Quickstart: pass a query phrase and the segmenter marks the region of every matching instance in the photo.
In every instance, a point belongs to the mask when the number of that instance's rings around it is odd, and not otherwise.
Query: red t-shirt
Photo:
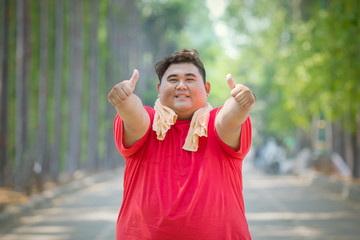
[[[125,159],[124,188],[123,201],[118,218],[116,233],[116,239],[137,240],[153,239],[160,240],[185,240],[189,239],[200,240],[251,239],[245,217],[242,190],[242,162],[250,147],[251,141],[251,123],[249,117],[242,126],[240,150],[235,151],[221,140],[215,130],[215,118],[220,108],[212,110],[210,114],[208,129],[208,137],[200,137],[198,152],[191,152],[182,149],[191,121],[177,120],[167,133],[164,140],[157,140],[156,133],[152,128],[155,111],[149,107],[145,107],[151,120],[147,133],[139,141],[129,148],[124,147],[122,138],[123,134],[123,122],[117,114],[114,123],[114,133],[116,146]]]

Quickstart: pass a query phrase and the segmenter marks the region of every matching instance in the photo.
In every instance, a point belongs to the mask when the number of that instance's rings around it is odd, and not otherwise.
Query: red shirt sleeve
[[[145,106],[144,107],[147,111],[150,117],[150,122],[149,127],[145,135],[133,145],[130,147],[126,148],[123,143],[123,122],[119,115],[117,114],[114,120],[113,130],[114,132],[114,138],[116,146],[118,150],[121,154],[124,157],[128,157],[132,155],[138,151],[144,144],[148,137],[150,133],[153,120],[154,112],[152,108]]]
[[[233,150],[230,146],[223,142],[216,132],[215,124],[214,123],[214,127],[215,135],[219,143],[225,152],[226,152],[232,156],[241,159],[245,158],[250,149],[252,136],[252,130],[250,117],[248,117],[242,125],[241,133],[240,138],[240,146],[238,150],[237,151]],[[219,108],[216,112],[215,117],[216,117],[217,114],[221,108]],[[214,120],[215,123],[215,119]]]

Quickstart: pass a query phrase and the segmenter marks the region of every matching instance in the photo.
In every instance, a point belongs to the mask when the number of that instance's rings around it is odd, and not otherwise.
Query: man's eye
[[[169,82],[177,82],[177,79],[169,79]]]
[[[190,82],[194,81],[194,79],[188,79],[185,81]]]

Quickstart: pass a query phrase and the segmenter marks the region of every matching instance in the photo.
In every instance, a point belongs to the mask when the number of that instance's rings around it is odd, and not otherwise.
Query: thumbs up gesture
[[[139,71],[135,68],[132,76],[129,80],[125,80],[117,84],[113,87],[108,95],[108,99],[111,104],[115,106],[116,106],[125,101],[131,96],[134,90],[139,77]]]
[[[235,84],[235,83],[232,78],[231,74],[228,74],[226,78],[227,80],[227,82],[231,90],[231,94],[234,99],[239,105],[240,108],[246,109],[250,109],[255,103],[255,97],[251,90],[247,87],[241,84]]]

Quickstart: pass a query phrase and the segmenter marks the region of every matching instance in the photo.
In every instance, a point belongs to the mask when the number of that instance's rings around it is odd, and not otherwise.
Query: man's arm
[[[117,84],[113,87],[108,95],[108,99],[111,104],[115,107],[118,114],[123,121],[124,130],[123,143],[125,147],[129,147],[136,143],[140,139],[145,135],[148,129],[150,122],[150,118],[147,112],[144,108],[141,99],[133,93],[137,81],[139,77],[139,72],[135,69],[133,74],[130,80],[125,80]]]
[[[245,86],[241,84],[235,84],[230,74],[227,74],[227,80],[228,84],[231,89],[231,93],[232,97],[226,100],[223,107],[219,112],[215,120],[215,124],[216,130],[218,134],[222,141],[231,147],[235,150],[238,150],[240,146],[240,137],[242,124],[244,123],[247,118],[249,114],[251,109],[255,103],[255,98],[253,94],[250,89]]]

